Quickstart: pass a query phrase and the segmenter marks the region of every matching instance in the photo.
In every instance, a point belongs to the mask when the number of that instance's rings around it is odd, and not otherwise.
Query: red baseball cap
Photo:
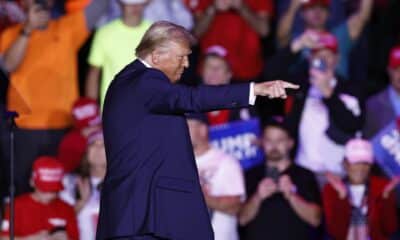
[[[65,172],[69,173],[75,171],[79,167],[84,156],[87,148],[88,142],[87,138],[81,134],[79,130],[72,130],[64,136],[58,148],[58,154],[57,158],[59,162],[63,165]]]
[[[396,68],[400,67],[400,46],[395,46],[397,47],[392,48],[390,53],[389,62],[389,67],[392,68]]]
[[[313,52],[318,51],[323,49],[327,49],[333,51],[331,52],[337,53],[338,51],[338,42],[336,37],[332,34],[324,31],[325,32],[316,32],[318,38],[319,44],[320,42],[321,47],[313,49]]]
[[[99,106],[96,101],[90,98],[82,97],[75,102],[73,106],[72,113],[76,127],[80,129],[85,127],[97,125],[101,123],[100,109]]]
[[[303,2],[302,7],[304,8],[308,8],[316,6],[320,6],[328,8],[330,4],[331,1],[329,0],[303,0]]]
[[[62,190],[63,188],[62,180],[64,175],[64,170],[62,165],[56,158],[48,156],[42,156],[37,158],[33,164],[33,180],[36,188],[44,192],[57,192]]]

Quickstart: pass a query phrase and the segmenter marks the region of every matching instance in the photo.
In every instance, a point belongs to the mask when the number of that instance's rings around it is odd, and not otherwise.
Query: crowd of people
[[[199,176],[216,240],[306,239],[381,240],[399,239],[397,186],[400,178],[390,175],[377,161],[374,140],[392,124],[399,127],[400,102],[400,1],[394,0],[146,0],[0,0],[0,197],[2,213],[0,219],[0,239],[9,239],[11,223],[9,203],[10,169],[10,131],[14,131],[15,153],[15,236],[19,239],[77,239],[90,240],[95,238],[102,182],[107,172],[101,114],[108,87],[116,74],[135,59],[135,50],[145,32],[154,21],[165,20],[184,26],[196,37],[189,67],[180,81],[185,84],[219,85],[280,79],[301,85],[299,90],[291,92],[284,101],[258,98],[253,108],[187,114],[187,121]],[[209,127],[237,121],[246,121],[254,118],[260,119],[261,135],[257,142],[265,155],[262,163],[245,170],[234,157],[210,144]],[[5,109],[18,112],[14,128]]]

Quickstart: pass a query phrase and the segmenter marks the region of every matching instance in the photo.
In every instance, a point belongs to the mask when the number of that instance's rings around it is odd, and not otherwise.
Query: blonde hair
[[[138,46],[137,46],[135,55],[140,58],[144,58],[158,47],[159,47],[166,43],[171,41],[178,42],[183,42],[189,44],[194,44],[196,40],[190,32],[183,27],[172,23],[167,21],[159,21],[154,23],[153,23],[143,36]]]

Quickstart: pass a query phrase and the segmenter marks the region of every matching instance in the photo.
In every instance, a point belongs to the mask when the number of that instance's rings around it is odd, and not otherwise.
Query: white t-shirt
[[[336,143],[325,134],[329,126],[329,113],[328,109],[323,102],[322,98],[318,93],[317,89],[311,87],[305,102],[304,108],[301,119],[299,129],[299,148],[296,157],[296,161],[299,165],[317,173],[321,173],[328,171],[341,175],[343,175],[342,163],[344,155],[344,146]]]
[[[350,190],[351,202],[352,206],[359,207],[363,204],[362,203],[364,196],[366,188],[367,187],[363,184],[359,185],[350,185],[349,190]]]
[[[202,184],[206,183],[209,188],[211,196],[240,196],[244,201],[245,197],[245,190],[243,173],[240,165],[238,161],[232,157],[218,149],[212,148],[200,156],[196,156],[196,162],[200,178]],[[237,217],[218,211],[214,211],[212,215],[211,221],[215,236],[215,240],[239,240],[237,229]]]

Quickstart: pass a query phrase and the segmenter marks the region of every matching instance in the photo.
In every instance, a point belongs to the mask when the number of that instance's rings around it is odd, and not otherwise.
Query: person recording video
[[[315,239],[316,229],[321,222],[322,214],[320,193],[316,179],[312,172],[293,163],[290,156],[290,152],[294,146],[294,142],[282,118],[275,117],[269,120],[263,129],[263,133],[261,141],[265,156],[265,162],[252,168],[246,172],[246,188],[248,198],[239,215],[240,224],[244,226],[243,237],[244,240],[261,240],[265,239],[276,240],[290,240],[295,239],[299,240],[304,239],[310,240]]]
[[[318,174],[318,179],[322,185],[325,181],[324,172],[329,171],[342,175],[343,171],[341,163],[344,155],[344,145],[357,131],[361,129],[362,121],[361,105],[358,92],[350,85],[351,81],[347,81],[335,72],[336,67],[340,60],[338,52],[338,42],[335,36],[328,32],[307,31],[294,40],[288,48],[284,49],[269,61],[265,78],[269,79],[277,77],[286,80],[295,82],[301,85],[301,89],[292,96],[286,103],[286,111],[288,115],[288,124],[298,144],[295,159],[296,163]],[[299,66],[297,60],[300,54],[304,54],[304,51],[308,53],[308,61]],[[286,67],[297,64],[296,70]]]
[[[32,163],[39,153],[49,155],[56,155],[58,144],[67,130],[73,124],[70,112],[71,107],[79,95],[78,91],[77,54],[81,46],[86,40],[89,35],[90,30],[94,28],[97,20],[107,8],[108,0],[95,0],[84,10],[71,14],[65,15],[56,19],[51,19],[51,11],[55,3],[55,0],[23,0],[21,3],[27,16],[25,22],[9,27],[0,34],[0,56],[3,56],[4,69],[9,73],[9,86],[7,90],[7,109],[18,112],[19,116],[16,120],[17,129],[15,133],[15,143],[19,150],[15,157],[18,168],[15,173],[16,179],[15,183],[17,195],[30,191],[29,179]]]

